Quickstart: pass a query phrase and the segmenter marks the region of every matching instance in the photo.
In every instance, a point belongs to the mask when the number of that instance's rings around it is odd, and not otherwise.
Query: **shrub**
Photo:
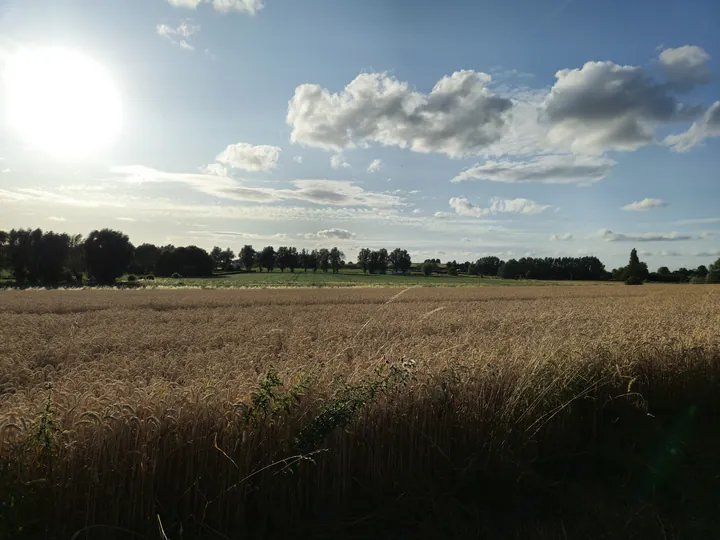
[[[625,280],[625,284],[628,285],[642,285],[643,283],[643,279],[637,276],[630,276]]]
[[[172,279],[182,279],[182,275],[176,272],[177,273],[173,273],[171,276]]]
[[[148,275],[143,279],[148,280],[153,280],[155,279],[153,275]]]
[[[456,267],[452,267],[448,270],[448,274],[453,276],[457,276],[458,275],[458,271]]]
[[[706,279],[702,277],[696,276],[690,279],[690,281],[691,284],[704,284],[706,283]]]
[[[136,282],[138,279],[136,275],[132,274],[130,274],[127,279],[128,282]]]

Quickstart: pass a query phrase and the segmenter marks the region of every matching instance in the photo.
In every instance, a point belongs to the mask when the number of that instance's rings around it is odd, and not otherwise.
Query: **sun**
[[[110,75],[104,67],[83,53],[62,47],[41,47],[18,50],[7,60],[3,72],[6,114],[8,122],[26,142],[33,144],[58,157],[73,158],[89,155],[108,146],[119,132],[122,118],[120,96]]]

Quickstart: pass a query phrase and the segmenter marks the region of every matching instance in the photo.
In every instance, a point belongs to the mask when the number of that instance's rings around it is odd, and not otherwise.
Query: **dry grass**
[[[65,538],[84,527],[113,525],[157,539],[157,514],[170,538],[272,537],[292,528],[296,535],[394,537],[402,536],[491,537],[584,537],[592,529],[602,538],[625,538],[625,527],[636,528],[636,537],[709,538],[718,531],[713,511],[705,512],[703,495],[718,487],[717,472],[697,468],[719,438],[713,423],[720,399],[720,290],[710,286],[597,286],[399,290],[395,289],[199,291],[11,291],[0,293],[0,450],[4,499],[15,497],[19,510],[1,515],[12,534]],[[127,538],[115,528],[88,528],[78,538]],[[686,514],[667,517],[682,499]],[[272,367],[283,385],[266,378]],[[687,485],[687,475],[705,476]]]

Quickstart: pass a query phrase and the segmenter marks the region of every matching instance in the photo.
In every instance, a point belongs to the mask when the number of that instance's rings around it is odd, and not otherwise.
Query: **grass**
[[[169,538],[490,538],[705,539],[718,538],[717,496],[720,478],[716,457],[720,447],[720,288],[656,286],[633,287],[514,287],[385,289],[131,290],[3,291],[0,301],[0,538],[78,538],[159,538],[158,522]]]
[[[358,271],[344,271],[338,274],[316,272],[282,272],[276,271],[271,273],[263,272],[228,274],[222,274],[209,278],[185,278],[181,279],[155,278],[153,286],[187,286],[207,288],[236,288],[293,287],[398,287],[403,288],[416,286],[427,287],[458,287],[496,285],[555,285],[565,283],[561,282],[521,280],[506,280],[494,278],[482,278],[474,276],[459,276],[439,275],[425,276],[420,274],[402,275],[382,274],[368,275]]]

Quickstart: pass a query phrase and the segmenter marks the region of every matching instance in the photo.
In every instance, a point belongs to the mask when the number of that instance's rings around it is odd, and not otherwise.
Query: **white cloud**
[[[293,159],[294,162],[301,164],[303,163],[303,159],[302,156],[297,155],[299,156],[294,156]]]
[[[47,220],[59,222],[63,222],[67,221],[67,219],[63,217],[49,216]]]
[[[550,208],[550,205],[541,205],[529,199],[520,198],[505,200],[497,198],[491,199],[489,207],[485,208],[470,202],[467,198],[461,197],[454,197],[450,199],[449,204],[459,216],[479,217],[502,213],[537,214],[541,213]]]
[[[646,211],[651,209],[663,207],[667,206],[666,202],[660,199],[650,198],[645,198],[645,199],[627,204],[622,207],[623,210],[630,211]]]
[[[120,221],[130,222],[134,222],[138,220],[135,219],[130,217],[117,217],[116,219]]]
[[[373,173],[378,171],[383,168],[384,165],[381,159],[375,159],[368,165],[367,170],[368,173]]]
[[[483,180],[507,183],[529,183],[533,182],[551,184],[590,183],[600,181],[608,175],[616,162],[609,158],[597,156],[564,154],[566,155],[549,155],[539,156],[526,161],[514,161],[508,160],[494,161],[490,160],[481,165],[477,164],[472,167],[461,172],[451,181],[456,182],[471,180]]]
[[[472,239],[467,237],[464,237],[459,240],[462,242],[469,243],[473,241]]]
[[[674,231],[669,233],[615,233],[608,229],[600,229],[590,237],[598,238],[610,242],[614,242],[618,241],[623,242],[631,242],[678,241],[684,241],[694,239],[691,235],[679,233]]]
[[[662,51],[659,56],[659,64],[671,85],[679,91],[691,90],[694,86],[709,83],[711,79],[711,74],[708,64],[711,56],[703,49],[696,46],[685,45],[678,48],[669,48]]]
[[[412,212],[414,215],[418,215],[423,213],[423,210],[418,208],[414,208]]]
[[[338,206],[365,206],[379,208],[393,207],[401,204],[401,198],[391,194],[367,191],[351,182],[320,179],[301,179],[291,182],[295,189],[282,189],[249,187],[229,177],[197,173],[170,173],[142,166],[115,167],[111,171],[121,176],[126,182],[140,184],[148,182],[157,183],[167,182],[184,184],[199,192],[220,198],[261,203],[267,203],[292,200],[318,204]]]
[[[194,24],[189,20],[184,20],[178,27],[174,28],[166,24],[159,24],[156,26],[156,30],[159,35],[166,38],[171,42],[186,50],[194,50],[194,48],[190,42],[190,38],[198,33],[201,28],[199,25]]]
[[[438,152],[454,157],[476,154],[502,137],[512,106],[511,100],[494,95],[487,87],[491,79],[488,74],[465,70],[456,72],[439,80],[428,95],[412,90],[408,83],[396,79],[384,73],[361,73],[339,93],[332,93],[316,84],[304,84],[297,87],[288,107],[287,122],[292,128],[291,142],[338,152],[358,146],[364,147],[372,143],[411,149],[417,152]]]
[[[225,13],[230,12],[235,12],[246,13],[250,15],[254,15],[264,8],[264,0],[167,0],[172,6],[193,9],[197,8],[200,4],[211,3],[215,10]]]
[[[557,81],[551,90],[545,102],[543,116],[549,127],[548,138],[551,143],[564,146],[575,152],[598,153],[610,150],[632,151],[655,140],[654,130],[657,125],[690,118],[698,111],[688,109],[679,104],[668,87],[651,79],[642,67],[617,65],[612,62],[587,62],[581,69],[564,69],[556,73]]]
[[[254,145],[246,143],[238,143],[230,145],[216,157],[216,161],[230,165],[232,168],[241,169],[248,171],[268,171],[276,168],[281,150],[279,147],[266,145]]]
[[[334,154],[330,159],[330,164],[333,169],[346,168],[350,168],[350,165],[346,161],[342,154]]]
[[[678,152],[686,152],[702,142],[706,138],[720,136],[720,101],[716,101],[698,121],[694,122],[690,128],[685,132],[677,135],[670,135],[664,139],[664,143],[670,146],[673,151]]]
[[[553,241],[571,241],[574,239],[572,234],[570,233],[565,233],[563,234],[555,234],[551,235],[550,240]]]
[[[347,230],[343,229],[335,228],[330,228],[332,229],[322,230],[317,232],[314,236],[321,239],[335,239],[346,240],[354,238],[355,234]]]

